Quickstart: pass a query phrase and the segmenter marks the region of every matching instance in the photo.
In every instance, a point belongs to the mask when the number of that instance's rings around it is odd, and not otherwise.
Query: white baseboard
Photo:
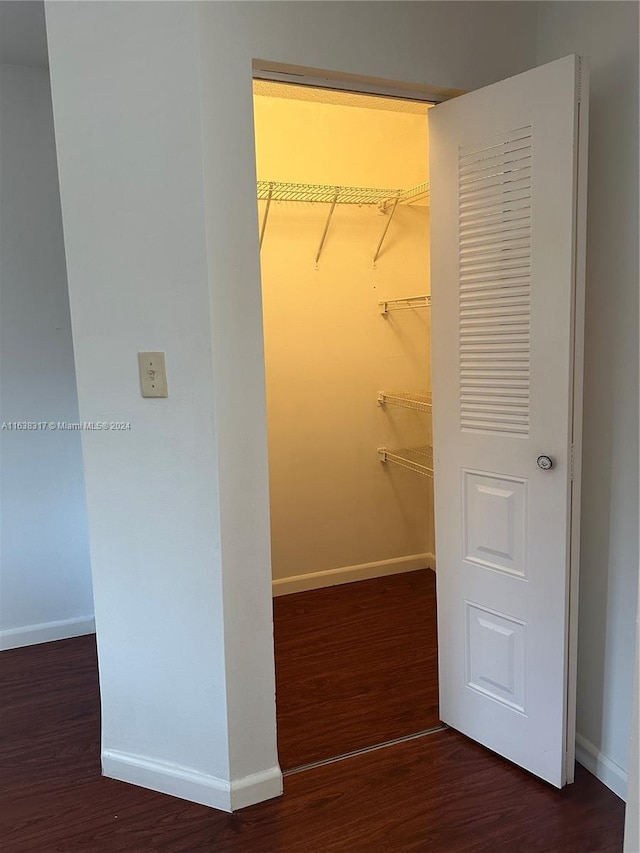
[[[93,615],[25,626],[0,631],[0,651],[12,649],[95,633],[95,623]]]
[[[627,772],[615,762],[596,748],[593,744],[580,734],[576,734],[576,761],[582,765],[620,798],[626,802],[627,788]]]
[[[227,812],[233,811],[281,795],[283,790],[282,775],[279,766],[230,782],[192,769],[169,763],[115,750],[102,750],[102,769],[105,776]]]
[[[231,807],[233,811],[279,796],[283,793],[283,778],[279,765],[264,771],[233,781],[231,785]]]
[[[306,590],[316,589],[394,574],[419,570],[427,568],[435,569],[435,556],[431,553],[424,553],[374,562],[304,574],[273,580],[272,584],[273,596],[279,596]]]

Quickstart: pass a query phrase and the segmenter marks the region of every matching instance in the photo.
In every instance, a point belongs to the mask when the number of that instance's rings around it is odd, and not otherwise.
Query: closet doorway
[[[428,103],[265,81],[253,81],[268,419],[273,580],[280,763],[284,771],[438,727],[432,443],[429,248]]]
[[[328,285],[340,279],[343,286],[322,301],[323,288],[288,262],[279,275],[294,271],[295,286],[288,297],[294,303],[310,292],[312,309],[296,319],[306,372],[291,371],[296,356],[282,321],[269,331],[273,311],[265,295],[265,326],[268,387],[273,340],[285,354],[285,394],[302,387],[304,407],[287,400],[283,409],[291,436],[298,430],[311,461],[323,469],[315,496],[343,509],[327,524],[312,499],[301,516],[293,506],[286,530],[292,542],[307,524],[312,556],[322,552],[326,543],[396,543],[394,521],[414,518],[418,539],[405,524],[412,546],[428,538],[426,519],[434,462],[429,436],[430,384],[429,375],[401,371],[428,359],[428,332],[409,345],[405,325],[388,323],[396,311],[415,316],[428,309],[430,290],[386,296],[385,290],[419,269],[407,247],[397,268],[383,283],[381,259],[402,244],[397,213],[414,207],[411,202],[430,197],[435,322],[431,348],[434,355],[436,508],[438,529],[438,592],[441,713],[449,725],[558,787],[573,780],[574,767],[584,295],[588,101],[588,78],[580,57],[572,55],[438,105],[429,115],[432,176],[406,189],[380,188],[339,178],[323,184],[263,176],[257,114],[259,194],[265,193],[260,233],[263,249],[273,203],[329,206],[313,262],[320,274],[341,194],[344,210],[375,210],[385,221],[372,255],[360,246],[356,256],[371,264],[368,288],[377,292],[378,317],[404,346],[386,349],[376,327],[339,313],[351,293],[369,289],[357,280],[354,261],[329,268]],[[417,568],[406,564],[429,554],[411,549],[400,555],[277,579],[313,587],[315,581],[356,580],[357,572]],[[389,432],[376,451],[384,473],[342,482],[336,476],[386,428]],[[354,365],[376,369],[378,420],[355,428],[353,441],[346,441],[363,388],[373,395],[374,380],[362,381]],[[418,494],[408,503],[389,470],[422,475],[405,488],[423,489],[424,502],[417,514]],[[355,170],[379,155],[380,134],[358,145]],[[309,136],[307,124],[297,129],[290,164],[299,164]],[[393,484],[395,507],[376,514],[381,482]],[[307,473],[296,459],[287,460],[292,484],[299,485]],[[392,161],[404,164],[412,161],[401,142],[392,147]],[[331,140],[333,135],[325,121],[310,134],[313,140]],[[345,232],[362,236],[362,228],[344,214]],[[347,346],[333,353],[328,344],[342,334]],[[407,419],[394,423],[389,414],[395,403]],[[325,193],[322,198],[299,197],[299,190]],[[344,526],[345,497],[354,522]],[[299,428],[310,412],[310,432]],[[368,526],[354,511],[363,506]],[[429,254],[429,239],[422,239],[422,251]],[[315,428],[338,424],[333,433]],[[297,219],[290,230],[305,233]],[[287,242],[281,252],[294,259]],[[279,561],[277,537],[273,566]],[[313,375],[314,389],[303,388]],[[341,382],[348,393],[336,393]]]

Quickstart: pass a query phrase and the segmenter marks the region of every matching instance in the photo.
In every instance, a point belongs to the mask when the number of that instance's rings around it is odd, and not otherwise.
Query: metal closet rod
[[[429,181],[423,182],[406,190],[398,189],[292,183],[272,181],[257,181],[257,200],[267,200],[260,230],[260,248],[263,243],[270,207],[272,201],[292,201],[312,203],[327,203],[331,204],[315,259],[316,267],[322,252],[336,204],[378,205],[384,213],[391,204],[391,211],[376,249],[373,259],[374,266],[378,258],[393,216],[399,203],[411,204],[429,196]]]

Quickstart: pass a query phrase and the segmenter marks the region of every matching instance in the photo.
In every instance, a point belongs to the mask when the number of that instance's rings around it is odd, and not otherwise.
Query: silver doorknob
[[[553,461],[550,456],[542,455],[537,458],[537,464],[540,469],[545,470],[550,470],[553,466]]]

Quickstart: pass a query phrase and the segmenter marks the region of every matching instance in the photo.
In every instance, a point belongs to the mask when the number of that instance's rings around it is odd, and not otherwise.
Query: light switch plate
[[[166,398],[168,395],[164,352],[139,352],[138,354],[141,388],[142,397],[162,397]]]

